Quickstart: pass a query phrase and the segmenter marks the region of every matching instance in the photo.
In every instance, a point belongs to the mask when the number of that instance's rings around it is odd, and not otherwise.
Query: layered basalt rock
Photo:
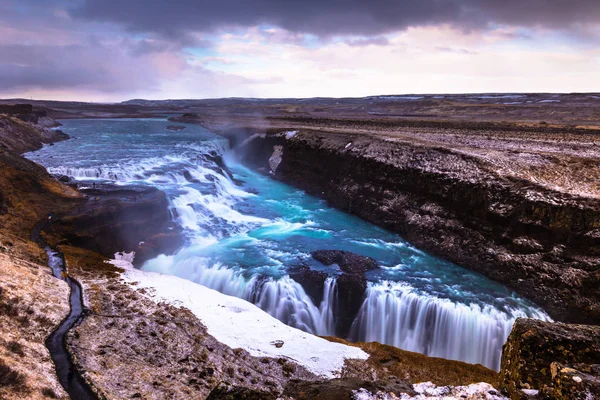
[[[543,306],[554,319],[571,322],[600,323],[600,202],[595,199],[549,189],[510,174],[500,174],[493,162],[456,149],[384,136],[302,131],[282,144],[272,141],[282,135],[263,135],[245,143],[262,156],[276,145],[283,146],[281,160],[273,173],[275,177],[327,200],[331,205],[398,233],[420,248],[481,273],[509,286]],[[263,162],[268,164],[269,157],[264,156]]]
[[[123,251],[128,252],[133,251],[140,252],[139,263],[162,253],[171,253],[183,244],[180,232],[173,224],[169,210],[168,200],[164,192],[153,188],[127,188],[104,186],[83,191],[88,197],[87,202],[67,214],[58,216],[53,220],[51,229],[53,233],[72,245],[88,249],[111,258],[116,252]]]
[[[598,390],[599,371],[597,366],[600,362],[600,326],[567,324],[519,318],[516,322],[503,350],[500,374],[500,388],[512,398],[524,398],[532,390],[536,390],[544,396],[553,396],[552,398],[576,399],[579,394],[584,394],[588,391]]]

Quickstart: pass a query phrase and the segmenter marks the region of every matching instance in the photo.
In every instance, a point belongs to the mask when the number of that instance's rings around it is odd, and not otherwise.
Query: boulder
[[[580,365],[589,365],[600,364],[600,326],[558,323],[519,318],[515,323],[507,341],[503,348],[500,375],[500,389],[513,398],[522,398],[522,389],[529,390],[538,390],[541,394],[550,396],[553,391],[559,371],[566,373],[560,365],[580,364],[578,368],[584,368]],[[556,390],[568,390],[563,386],[559,386]],[[554,374],[552,364],[556,363],[554,369]]]
[[[363,274],[368,271],[378,269],[379,267],[377,263],[374,259],[351,252],[338,250],[318,250],[311,253],[312,257],[323,264],[329,266],[333,264],[337,264],[343,272],[352,274],[356,273],[359,274]]]

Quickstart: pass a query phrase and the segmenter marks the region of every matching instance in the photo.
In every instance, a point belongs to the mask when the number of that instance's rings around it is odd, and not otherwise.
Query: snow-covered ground
[[[414,384],[413,387],[417,396],[410,396],[406,394],[397,395],[388,393],[383,393],[379,392],[374,394],[364,389],[356,390],[353,394],[354,400],[430,400],[434,399],[441,400],[507,400],[506,398],[498,394],[497,390],[490,385],[482,382],[465,386],[459,386],[455,387],[449,386],[437,386],[430,382]]]
[[[110,263],[124,269],[123,280],[138,289],[144,289],[143,294],[157,303],[164,302],[189,309],[207,327],[208,333],[222,343],[232,348],[243,348],[253,356],[262,357],[287,358],[303,366],[314,374],[328,378],[339,377],[346,359],[368,359],[368,354],[358,348],[331,342],[288,326],[266,313],[256,306],[241,299],[229,296],[179,277],[137,270],[132,266],[133,254],[125,254],[117,253]]]

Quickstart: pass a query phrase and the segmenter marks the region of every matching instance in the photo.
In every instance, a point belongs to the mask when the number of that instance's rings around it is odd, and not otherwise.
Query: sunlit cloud
[[[596,78],[600,63],[600,2],[594,1],[556,2],[541,8],[542,0],[491,2],[468,1],[443,3],[431,0],[419,1],[348,2],[328,1],[294,3],[271,0],[258,0],[252,9],[242,4],[235,7],[227,0],[214,4],[188,0],[167,3],[154,0],[113,1],[9,0],[0,4],[0,96],[116,101],[135,97],[158,98],[192,98],[238,96],[268,97],[355,96],[379,94],[526,91],[600,91],[600,81]]]

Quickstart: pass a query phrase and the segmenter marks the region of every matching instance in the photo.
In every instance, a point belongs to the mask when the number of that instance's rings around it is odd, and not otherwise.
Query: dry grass
[[[10,387],[14,389],[25,389],[26,377],[25,375],[13,369],[8,365],[4,363],[4,361],[0,360],[0,387]]]
[[[335,337],[325,337],[327,340],[361,348],[371,356],[369,362],[375,369],[415,383],[430,381],[439,386],[450,385],[455,386],[481,382],[486,382],[497,387],[498,373],[483,366],[470,364],[464,362],[426,356],[418,353],[403,350],[395,347],[374,342],[368,343],[351,343]]]

